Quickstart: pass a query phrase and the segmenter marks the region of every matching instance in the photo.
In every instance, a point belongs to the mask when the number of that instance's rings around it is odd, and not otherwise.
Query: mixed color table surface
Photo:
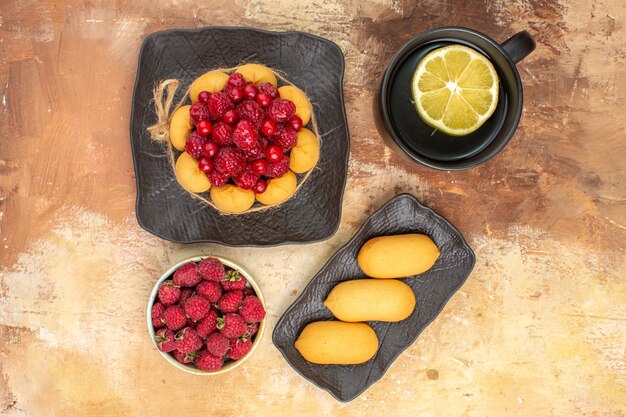
[[[290,0],[82,2],[8,0],[0,3],[0,416],[129,416],[158,415],[361,416],[591,416],[624,417],[626,408],[626,187],[625,183],[626,83],[626,5],[620,0],[410,1],[395,0],[339,1]],[[229,248],[214,244],[179,245],[163,241],[140,229],[135,218],[135,181],[128,134],[131,98],[139,48],[146,34],[169,28],[191,28],[213,25],[250,26],[271,30],[301,30],[331,39],[342,48],[346,61],[344,91],[351,136],[351,156],[340,230],[329,240],[311,245],[270,248]],[[329,257],[351,237],[369,214],[400,192],[411,193],[455,224],[478,255],[475,270],[434,323],[396,361],[382,379],[350,404],[341,404],[294,372],[271,343],[270,333],[280,316]],[[382,72],[396,49],[420,31],[447,25],[468,26],[501,41],[525,28],[537,39],[537,50],[518,65],[525,89],[525,110],[518,132],[504,152],[479,168],[458,172],[436,171],[407,163],[384,145],[375,120],[375,97]],[[191,255],[213,253],[237,260],[255,276],[268,302],[268,331],[252,358],[234,372],[218,377],[198,377],[180,372],[162,359],[149,339],[145,317],[147,298],[156,279],[172,264]]]

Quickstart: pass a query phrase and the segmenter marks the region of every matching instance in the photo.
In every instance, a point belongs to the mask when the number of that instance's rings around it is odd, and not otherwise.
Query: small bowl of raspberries
[[[265,304],[258,285],[243,268],[229,260],[215,256],[199,256],[182,261],[171,268],[158,280],[151,293],[147,311],[148,328],[153,342],[163,357],[179,369],[199,375],[221,374],[238,366],[250,356],[262,337],[265,323]]]

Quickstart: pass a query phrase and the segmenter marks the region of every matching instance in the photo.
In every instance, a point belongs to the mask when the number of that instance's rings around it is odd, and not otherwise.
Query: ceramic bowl
[[[171,278],[175,271],[181,266],[191,261],[196,262],[208,257],[212,257],[220,260],[222,264],[240,272],[247,280],[249,285],[254,291],[265,309],[265,302],[259,286],[248,272],[238,264],[228,259],[219,256],[211,255],[201,255],[189,258],[181,261],[169,268],[159,279],[155,284],[151,292],[147,308],[147,323],[150,336],[157,350],[165,360],[180,370],[197,375],[216,375],[223,374],[232,370],[244,363],[253,353],[260,342],[264,332],[266,319],[260,322],[257,334],[254,337],[250,351],[242,358],[236,361],[226,361],[223,367],[216,371],[205,371],[198,369],[191,364],[187,365],[179,362],[169,353],[162,352],[158,349],[155,337],[155,330],[152,324],[151,312],[154,303],[157,297],[158,290],[162,282]]]

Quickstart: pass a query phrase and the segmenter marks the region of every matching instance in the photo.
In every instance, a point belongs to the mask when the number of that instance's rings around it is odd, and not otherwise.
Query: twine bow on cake
[[[157,122],[153,125],[149,126],[147,129],[150,134],[151,138],[157,141],[169,141],[169,126],[172,112],[170,112],[174,97],[179,85],[179,80],[175,79],[168,79],[159,83],[153,90],[154,110],[157,117]],[[187,92],[181,101],[181,103],[186,99],[188,92]]]

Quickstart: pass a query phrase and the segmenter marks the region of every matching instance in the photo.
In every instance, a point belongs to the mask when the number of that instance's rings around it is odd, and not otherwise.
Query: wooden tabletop
[[[275,0],[64,2],[11,0],[0,3],[0,416],[253,416],[622,416],[626,409],[626,189],[625,185],[626,131],[626,3],[620,0],[410,1],[396,0],[338,1]],[[168,28],[191,28],[213,25],[250,26],[272,30],[301,30],[331,39],[341,47],[346,59],[344,91],[351,136],[350,164],[340,229],[329,241],[308,245],[271,248],[229,248],[212,244],[183,245],[166,242],[143,231],[135,220],[135,180],[129,145],[130,104],[140,43],[148,33]],[[347,242],[369,214],[393,196],[407,191],[455,223],[478,255],[472,275],[439,316],[376,384],[351,403],[341,404],[294,372],[274,347],[270,335],[277,320],[333,252]],[[519,129],[505,151],[481,167],[461,172],[438,171],[407,163],[384,145],[374,120],[374,98],[382,72],[395,50],[411,37],[430,28],[448,25],[471,26],[501,41],[526,28],[537,40],[537,50],[517,66],[524,84],[525,108]],[[268,332],[250,360],[234,372],[216,378],[187,375],[167,364],[154,349],[146,328],[145,312],[148,295],[157,277],[173,263],[199,253],[216,253],[239,261],[258,279],[268,303]]]

